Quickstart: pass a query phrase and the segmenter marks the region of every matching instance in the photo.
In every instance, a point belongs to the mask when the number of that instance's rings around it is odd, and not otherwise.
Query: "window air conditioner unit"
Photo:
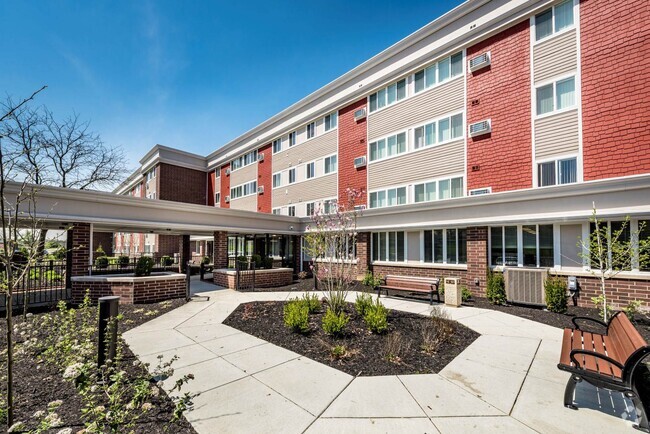
[[[469,62],[469,68],[471,72],[473,72],[488,66],[491,64],[491,56],[489,51],[472,58]]]
[[[361,156],[354,159],[354,167],[357,168],[365,167],[366,165],[366,156]]]
[[[491,189],[491,187],[485,187],[487,188],[482,188],[474,189],[469,191],[469,195],[472,196],[480,195],[489,194],[492,192]]]
[[[259,162],[265,161],[264,160],[264,153],[258,153],[257,160]]]
[[[353,210],[360,211],[366,210],[366,205],[355,205]]]
[[[257,190],[258,195],[259,194],[263,194],[264,192],[264,186],[259,186]]]
[[[486,134],[491,132],[491,119],[487,119],[479,122],[474,123],[469,125],[469,136],[474,137]]]
[[[361,109],[355,111],[354,113],[354,117],[355,121],[358,121],[362,119],[366,118],[366,110],[365,108],[361,108]]]
[[[225,203],[229,203],[230,201],[230,196],[228,195],[229,196],[225,196]]]
[[[230,175],[231,171],[230,167],[229,169],[228,167],[225,172],[226,175]]]

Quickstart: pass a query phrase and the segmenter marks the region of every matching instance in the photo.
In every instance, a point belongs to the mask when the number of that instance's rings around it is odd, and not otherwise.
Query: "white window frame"
[[[571,73],[558,76],[552,79],[546,80],[539,83],[534,86],[533,95],[534,102],[533,107],[535,119],[540,119],[558,114],[567,112],[578,109],[579,101],[578,103],[579,93],[577,76],[575,72],[571,72]],[[557,109],[557,83],[571,78],[574,78],[574,104],[568,107]],[[537,90],[548,85],[552,85],[553,93],[553,109],[549,112],[541,114],[537,114]]]
[[[541,159],[535,161],[535,188],[545,188],[574,184],[582,182],[582,172],[578,162],[580,162],[577,154],[566,154],[568,155],[555,156],[547,158]],[[570,160],[571,159],[576,159],[576,182],[568,184],[559,184],[559,178],[560,172],[559,165],[560,161]],[[554,162],[555,173],[555,177],[556,183],[552,185],[542,186],[540,185],[539,172],[539,164],[549,163],[550,162]]]
[[[373,139],[372,141],[368,141],[367,149],[368,163],[369,164],[397,157],[409,153],[409,129],[405,129],[397,132]],[[398,153],[388,156],[388,139],[393,137],[397,138],[400,134],[404,134],[405,138],[405,148],[404,152]],[[386,156],[372,160],[371,157],[371,148],[373,144],[375,144],[383,139],[385,142]]]
[[[289,205],[287,208],[287,215],[290,216],[295,216],[296,214],[296,209],[295,205]],[[292,212],[293,210],[293,214]]]
[[[434,202],[446,200],[455,199],[466,197],[466,182],[464,174],[457,174],[455,175],[435,178],[422,181],[413,182],[410,186],[410,188],[412,191],[411,195],[413,204],[417,204]],[[415,186],[425,184],[435,182],[436,184],[436,199],[433,201],[427,201],[415,202]],[[461,196],[455,197],[451,197],[452,185],[452,180],[461,178],[462,184],[462,192]],[[450,194],[449,198],[442,199],[439,197],[440,193],[440,181],[449,181]]]
[[[427,228],[420,231],[420,241],[421,245],[420,260],[419,262],[423,264],[430,264],[436,266],[444,266],[448,265],[466,267],[468,260],[467,237],[467,227],[461,227],[442,227]],[[448,239],[447,231],[452,229],[455,233],[456,251],[456,262],[447,262],[447,237]],[[442,230],[442,262],[435,262],[435,245],[434,243],[436,230]],[[459,263],[459,240],[458,231],[460,230],[465,230],[466,238],[466,243],[465,247],[466,259],[464,263]],[[425,259],[425,245],[424,240],[426,231],[432,231],[431,250],[431,262],[427,262]]]
[[[257,194],[257,180],[252,180],[254,181],[249,181],[244,183],[233,186],[230,190],[230,201],[235,200],[250,196]],[[238,188],[241,188],[241,195],[234,194]],[[245,193],[248,188],[249,192]]]
[[[220,207],[220,192],[216,192],[215,195],[215,205],[216,207]]]
[[[314,122],[310,122],[312,123],[307,124],[306,129],[306,137],[308,141],[316,136],[316,123]]]
[[[310,180],[315,178],[316,176],[316,168],[315,161],[305,163],[305,180]]]
[[[465,75],[465,60],[464,51],[462,50],[441,58],[434,62],[419,69],[412,74],[413,90],[413,95],[416,95],[428,90],[449,82],[458,77],[461,77]],[[450,74],[448,78],[443,81],[440,81],[439,74],[439,64],[448,59],[449,61]],[[461,57],[461,72],[456,75],[452,75],[451,67],[451,58],[459,54]],[[426,77],[427,77],[426,70],[431,68],[435,68],[435,83],[427,86]],[[420,90],[416,90],[416,75],[422,72],[425,80],[424,87]]]
[[[296,183],[296,168],[292,168],[288,170],[288,184],[291,185]],[[293,178],[293,182],[291,179]],[[293,176],[292,175],[293,172]]]
[[[323,121],[324,131],[327,132],[331,131],[337,128],[338,128],[338,111],[326,115],[323,119]],[[332,126],[332,119],[334,119],[334,126]],[[329,122],[329,127],[328,125]]]
[[[402,230],[396,230],[394,231],[379,231],[370,233],[370,257],[372,263],[408,263],[408,231]],[[381,234],[381,233],[385,234],[385,245],[386,259],[377,259],[373,257],[374,251],[374,233]],[[401,231],[404,235],[404,259],[401,261],[397,260],[397,233]],[[389,253],[390,238],[389,233],[395,233],[396,241],[396,253],[395,251],[396,261],[390,260]],[[382,236],[378,236],[379,239]]]
[[[293,131],[288,134],[288,146],[291,147],[295,146],[297,143],[297,131]]]
[[[367,105],[369,114],[376,113],[386,108],[394,105],[409,98],[409,76],[406,76],[392,82],[391,83],[376,90],[367,97]],[[372,95],[376,95],[377,101],[381,92],[383,92],[385,99],[385,103],[382,107],[378,107],[373,110],[371,108],[371,99]],[[388,88],[394,85],[396,88],[396,96],[395,101],[388,103]],[[404,96],[400,99],[398,98],[397,89],[398,83],[404,81]]]
[[[368,191],[368,209],[392,208],[407,205],[410,203],[409,196],[410,192],[409,185],[399,185],[393,186],[385,187]],[[397,201],[397,190],[405,187],[405,203],[402,204],[388,205],[388,195],[390,190],[396,190],[395,195]],[[386,205],[377,207],[371,207],[371,202],[370,198],[372,194],[378,194],[384,191],[386,199]]]
[[[282,187],[282,172],[277,172],[272,174],[272,187],[273,189]],[[275,179],[276,181],[276,176],[279,181],[277,185],[276,184]]]
[[[272,141],[272,147],[273,155],[282,151],[282,138],[278,138]],[[276,145],[278,145],[277,148],[276,150]]]
[[[571,31],[576,29],[576,22],[578,18],[578,14],[577,1],[571,0],[567,0],[573,3],[573,24],[561,30],[557,31],[555,29],[556,11],[556,7],[563,2],[559,2],[555,5],[536,14],[531,17],[532,23],[532,31],[531,40],[533,41],[533,45],[539,44],[549,40],[555,37]],[[548,11],[550,9],[552,9],[552,18],[551,22],[552,32],[548,35],[538,40],[536,36],[536,16],[537,16]]]
[[[258,149],[254,149],[239,156],[231,160],[230,167],[231,173],[253,164],[257,162]],[[239,167],[234,167],[239,164]],[[248,159],[248,162],[245,161]],[[237,164],[234,163],[237,162]]]
[[[323,173],[324,175],[328,175],[333,174],[338,172],[338,158],[337,154],[333,154],[324,158],[323,167]],[[327,162],[329,159],[330,163],[330,168],[332,165],[332,159],[334,159],[336,167],[335,170],[333,170],[327,171]]]

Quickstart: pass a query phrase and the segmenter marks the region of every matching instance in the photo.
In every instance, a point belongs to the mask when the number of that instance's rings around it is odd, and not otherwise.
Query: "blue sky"
[[[212,1],[17,1],[1,0],[0,5],[0,38],[3,42],[0,93],[19,98],[46,84],[49,88],[37,99],[61,117],[77,111],[108,144],[123,146],[133,169],[146,151],[158,143],[205,155],[329,82],[461,3],[457,1],[299,1]]]

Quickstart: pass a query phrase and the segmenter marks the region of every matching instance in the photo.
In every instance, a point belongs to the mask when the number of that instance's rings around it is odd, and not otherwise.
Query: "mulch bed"
[[[454,321],[450,321],[453,331],[452,337],[442,344],[435,353],[429,355],[421,350],[423,340],[420,334],[421,324],[432,319],[420,315],[391,310],[388,315],[389,329],[386,333],[379,335],[370,333],[363,320],[356,312],[352,304],[348,304],[346,311],[350,317],[346,336],[337,338],[327,335],[322,328],[322,319],[325,309],[310,315],[310,331],[306,334],[295,333],[286,327],[283,321],[283,310],[284,302],[251,302],[239,306],[223,323],[265,340],[350,374],[363,376],[437,373],[443,368],[477,338],[479,334]],[[400,352],[399,359],[390,361],[385,357],[387,342],[397,334],[401,335],[401,343],[407,347]],[[337,345],[345,345],[349,355],[341,359],[332,359],[331,348]]]
[[[23,421],[30,427],[30,419],[36,411],[46,409],[48,403],[60,399],[64,403],[56,411],[63,421],[63,426],[47,431],[55,433],[65,427],[71,427],[75,433],[84,428],[81,416],[82,400],[72,383],[63,379],[60,371],[47,364],[32,358],[21,357],[16,360],[14,366],[15,421]],[[119,310],[123,318],[119,325],[119,331],[124,332],[178,307],[186,303],[184,298],[165,302],[143,305],[120,305]],[[164,392],[149,401],[154,405],[154,410],[146,414],[134,429],[137,434],[145,434],[162,432],[172,416],[174,406],[171,400]],[[146,373],[143,366],[133,366],[133,362],[137,359],[126,345],[123,351],[125,371],[132,378]],[[169,427],[169,432],[185,434],[197,433],[183,417],[178,423]],[[6,348],[6,320],[0,323],[0,348]],[[6,382],[0,383],[0,394],[6,396]],[[6,358],[0,360],[0,368],[6,373]],[[53,311],[39,311],[34,315],[52,315]],[[23,321],[22,316],[16,316],[14,320],[17,324]],[[16,342],[21,342],[20,336],[15,336]],[[41,331],[47,334],[47,329]]]

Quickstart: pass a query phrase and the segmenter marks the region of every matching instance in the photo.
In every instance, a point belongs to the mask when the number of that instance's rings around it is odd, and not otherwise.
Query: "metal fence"
[[[236,290],[251,290],[255,289],[255,262],[250,263],[246,261],[236,261]]]
[[[55,304],[61,300],[68,300],[71,296],[69,288],[66,288],[66,261],[61,261],[49,260],[36,263],[31,266],[27,272],[23,273],[24,268],[17,270],[22,276],[14,288],[12,300],[12,304],[15,309],[24,308],[26,301],[29,306],[38,306]],[[4,311],[6,308],[6,298],[4,294],[0,296],[0,310]]]
[[[134,273],[141,256],[119,256],[117,257],[107,257],[97,258],[89,268],[89,275],[102,275],[127,274]],[[156,272],[163,271],[179,271],[179,265],[173,257],[165,256],[158,257],[150,256],[153,260],[154,264],[152,271]]]

